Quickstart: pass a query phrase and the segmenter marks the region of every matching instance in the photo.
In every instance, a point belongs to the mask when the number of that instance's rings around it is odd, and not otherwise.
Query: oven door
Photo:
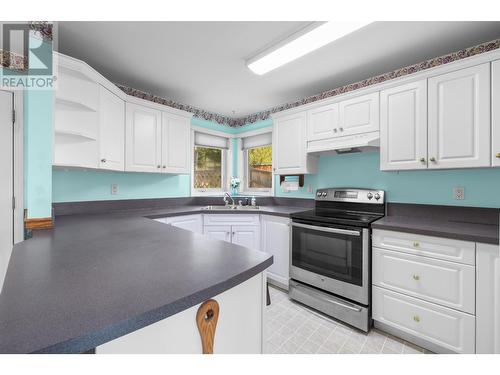
[[[337,226],[323,226],[319,224],[302,221],[298,222],[293,221],[292,226],[292,243],[290,277],[295,280],[311,285],[351,300],[367,305],[369,301],[369,230],[360,228]]]

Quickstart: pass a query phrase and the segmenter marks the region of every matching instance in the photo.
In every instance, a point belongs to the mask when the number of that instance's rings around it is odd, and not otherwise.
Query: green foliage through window
[[[270,189],[272,186],[272,145],[258,147],[247,150],[248,170],[248,188],[252,189]]]
[[[194,188],[199,189],[222,189],[222,151],[221,149],[196,146],[194,152]]]

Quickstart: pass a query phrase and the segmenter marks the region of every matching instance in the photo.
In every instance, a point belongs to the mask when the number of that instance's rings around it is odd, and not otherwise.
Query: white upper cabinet
[[[305,111],[275,118],[273,126],[273,161],[275,174],[286,175],[303,174],[316,173],[317,169],[317,157],[308,155],[306,151],[306,126],[307,116]]]
[[[491,99],[492,107],[492,166],[500,166],[500,60],[496,61],[492,62],[492,101]]]
[[[339,136],[342,136],[379,131],[379,92],[369,94],[342,101],[339,104]]]
[[[99,136],[100,151],[99,168],[104,169],[120,171],[124,171],[125,159],[125,104],[123,100],[100,85],[100,138]]]
[[[190,120],[189,118],[163,112],[162,117],[162,170],[167,173],[188,174],[190,173],[190,157],[191,153],[190,130]]]
[[[451,168],[486,167],[491,165],[490,110],[490,63],[479,65],[433,77],[428,80],[428,144],[429,168]]]
[[[482,354],[500,354],[500,247],[496,245],[478,243],[477,248],[476,295],[476,345],[477,353]]]
[[[427,79],[380,91],[380,170],[423,169],[427,168]]]
[[[338,133],[338,128],[339,116],[338,103],[334,103],[307,111],[307,141],[326,139],[336,136]]]
[[[143,172],[161,172],[161,117],[162,113],[158,110],[143,106],[131,103],[126,103],[126,171]]]

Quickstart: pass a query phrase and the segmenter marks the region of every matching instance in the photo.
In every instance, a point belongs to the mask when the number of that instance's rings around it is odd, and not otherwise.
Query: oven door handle
[[[325,227],[310,225],[292,222],[292,226],[302,228],[309,229],[317,231],[332,233],[348,235],[353,236],[360,236],[360,231],[342,229]]]

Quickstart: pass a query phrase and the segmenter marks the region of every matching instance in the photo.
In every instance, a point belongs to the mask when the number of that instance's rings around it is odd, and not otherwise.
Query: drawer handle
[[[413,279],[417,281],[420,280],[420,276],[415,274],[413,275]]]
[[[420,317],[416,315],[414,317],[413,315],[413,320],[418,323],[420,322]]]
[[[418,248],[420,246],[419,242],[413,242],[413,247]]]

